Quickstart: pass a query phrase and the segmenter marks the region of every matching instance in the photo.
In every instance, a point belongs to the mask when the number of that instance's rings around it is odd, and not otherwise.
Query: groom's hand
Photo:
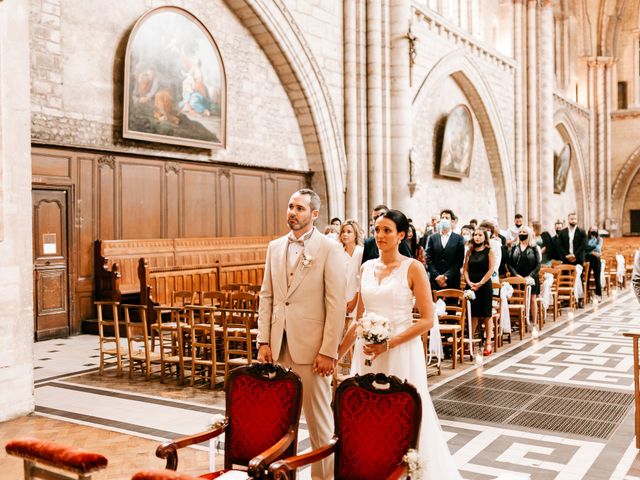
[[[325,376],[332,375],[334,370],[335,361],[333,358],[320,354],[318,354],[315,359],[313,365],[313,372],[321,376]]]
[[[263,345],[259,348],[258,355],[258,361],[261,363],[273,363],[272,351],[271,350],[270,345]]]

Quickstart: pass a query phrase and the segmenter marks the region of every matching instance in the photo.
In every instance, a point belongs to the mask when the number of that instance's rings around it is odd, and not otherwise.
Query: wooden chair
[[[558,290],[558,277],[559,273],[558,269],[554,268],[546,267],[541,267],[539,274],[541,289],[541,294],[538,299],[538,302],[540,306],[540,310],[543,314],[546,320],[547,313],[542,302],[542,287],[544,283],[545,279],[545,274],[549,274],[553,275],[553,283],[551,287],[552,301],[552,305],[553,321],[556,322],[559,313]]]
[[[513,294],[508,302],[509,306],[509,312],[513,323],[515,317],[519,334],[521,341],[524,337],[527,329],[526,320],[526,288],[527,284],[525,279],[516,277],[508,277],[504,279],[513,287]]]
[[[222,317],[222,327],[224,358],[225,379],[228,379],[231,368],[251,365],[254,360],[254,354],[253,345],[255,345],[254,340],[257,336],[257,312],[249,309],[235,309],[221,309]]]
[[[459,355],[460,363],[464,364],[464,343],[465,325],[467,321],[466,314],[466,299],[463,298],[464,291],[456,289],[445,289],[434,291],[434,302],[441,298],[446,304],[446,314],[439,316],[440,327],[440,331],[443,338],[442,345],[450,345],[452,348],[452,367],[457,369],[457,361]]]
[[[591,272],[590,263],[586,261],[583,264],[582,280],[583,294],[583,304],[586,305],[591,302],[591,298],[589,294],[590,293],[589,288],[589,279]]]
[[[24,459],[24,480],[39,479],[64,480],[90,480],[92,473],[104,469],[108,464],[107,458],[102,455],[48,441],[32,438],[25,438],[9,441],[5,447],[7,454]],[[70,473],[71,475],[61,473],[55,470],[51,470],[44,467],[52,467]]]
[[[203,291],[199,293],[199,304],[202,305],[214,306],[220,308],[228,308],[228,296],[226,292],[218,291]]]
[[[261,289],[261,285],[257,284],[249,284],[246,289],[246,290],[248,293],[252,293],[257,295],[260,291]]]
[[[230,295],[229,307],[233,309],[238,309],[251,310],[258,311],[258,296],[252,293],[246,292],[235,292]]]
[[[99,341],[100,363],[99,371],[100,375],[104,375],[104,369],[115,365],[118,374],[122,374],[124,352],[120,340],[120,329],[118,313],[119,302],[113,301],[96,301],[95,304],[97,308]],[[104,319],[103,310],[103,306],[111,307],[112,320]],[[109,335],[106,329],[111,329],[113,333]],[[110,361],[115,359],[115,363]]]
[[[334,480],[359,479],[375,480],[404,478],[408,471],[403,459],[408,450],[416,448],[421,425],[422,407],[419,394],[411,384],[401,381],[396,377],[379,374],[368,374],[347,379],[337,389],[333,407],[334,411],[335,434],[328,444],[305,454],[274,462],[269,469],[275,478],[288,480],[294,478],[295,471],[304,466],[318,462],[334,453]]]
[[[222,330],[217,330],[216,317],[217,307],[201,305],[186,306],[190,318],[191,332],[191,357],[192,365],[191,386],[194,386],[197,377],[201,377],[208,383],[210,388],[213,389],[217,381],[218,371],[225,371],[225,366],[224,362],[218,360],[218,350],[217,339],[221,338],[222,334]]]
[[[226,421],[220,426],[208,431],[166,442],[157,448],[156,456],[166,460],[166,469],[176,470],[178,463],[178,449],[204,442],[225,434],[224,468],[228,471],[237,466],[247,467],[250,478],[265,478],[267,469],[272,462],[278,459],[296,454],[297,446],[297,434],[302,402],[302,383],[300,377],[292,371],[273,364],[257,364],[247,367],[242,367],[234,370],[229,377],[226,399]],[[224,472],[206,475],[206,478],[215,478]]]
[[[557,281],[558,285],[557,292],[558,290],[558,301],[561,306],[564,300],[568,303],[570,309],[575,310],[577,302],[575,296],[575,290],[574,292],[576,277],[576,269],[574,265],[562,264],[557,267],[558,273]]]
[[[146,470],[135,473],[131,480],[198,480],[198,478],[188,475],[179,473],[169,470]]]
[[[160,362],[161,381],[163,384],[165,378],[171,375],[172,366],[176,368],[176,374],[179,384],[183,385],[185,376],[185,369],[188,368],[192,370],[192,360],[191,356],[185,354],[185,346],[186,340],[185,331],[191,331],[191,324],[183,320],[188,317],[184,312],[184,308],[177,306],[172,307],[168,306],[160,306],[156,308],[157,312],[155,329],[159,338]],[[170,322],[162,322],[162,313],[170,313]]]
[[[197,297],[197,292],[187,291],[173,291],[171,295],[171,306],[181,306],[181,307],[194,304]]]
[[[237,292],[246,292],[249,285],[248,283],[231,283],[223,285],[220,288],[221,291],[232,292],[230,293]]]
[[[635,419],[635,440],[636,448],[640,450],[640,383],[639,350],[640,331],[632,331],[623,333],[624,336],[633,340],[633,360],[634,382],[634,389],[635,411],[634,415]]]
[[[135,305],[123,304],[121,306],[124,310],[127,337],[129,364],[129,378],[133,378],[133,373],[136,363],[140,366],[141,371],[145,376],[146,380],[149,380],[152,372],[152,365],[160,365],[161,357],[160,353],[153,351],[150,339],[147,318],[147,307],[143,305]],[[137,311],[138,322],[131,322],[131,311]]]

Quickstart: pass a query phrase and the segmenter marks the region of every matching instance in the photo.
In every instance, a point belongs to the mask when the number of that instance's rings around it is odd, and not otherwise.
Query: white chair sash
[[[623,255],[621,254],[616,254],[616,258],[617,266],[616,270],[617,278],[618,283],[623,283],[626,272],[625,260]]]
[[[441,298],[435,303],[434,314],[434,322],[429,335],[428,356],[427,363],[431,363],[432,358],[437,358],[437,365],[439,366],[444,355],[439,325],[439,316],[446,313],[446,304]]]
[[[467,325],[468,339],[470,351],[473,356],[473,350],[473,340],[472,321],[471,302],[468,298],[466,301],[467,303]]]
[[[542,286],[541,296],[545,312],[553,302],[553,295],[552,288],[554,280],[553,274],[549,273],[545,273],[543,278],[544,278]]]
[[[576,273],[574,288],[574,294],[577,300],[581,300],[584,296],[583,285],[581,278],[581,275],[583,271],[582,265],[575,265]]]
[[[603,287],[605,284],[605,278],[606,264],[606,260],[602,259],[600,261],[600,283]]]
[[[525,288],[525,314],[526,324],[530,326],[530,310],[531,302],[532,286],[528,283]]]
[[[511,325],[509,309],[508,303],[508,299],[512,297],[513,293],[513,287],[507,282],[503,282],[501,286],[500,293],[500,322],[503,332],[511,333]]]

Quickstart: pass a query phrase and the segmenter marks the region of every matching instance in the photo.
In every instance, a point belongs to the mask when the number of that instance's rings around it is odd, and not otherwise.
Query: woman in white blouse
[[[347,266],[346,271],[347,276],[346,287],[346,300],[347,304],[346,309],[348,317],[355,314],[359,296],[359,283],[360,268],[363,254],[362,237],[362,233],[359,226],[355,220],[347,220],[340,226],[339,239],[343,246],[345,254]]]

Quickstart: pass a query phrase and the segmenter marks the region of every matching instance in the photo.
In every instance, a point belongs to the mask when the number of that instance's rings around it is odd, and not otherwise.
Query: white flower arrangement
[[[220,427],[225,424],[227,420],[225,416],[221,414],[216,414],[212,416],[211,421],[208,428],[211,430],[214,430]]]
[[[308,268],[312,265],[313,259],[313,258],[310,254],[303,252],[302,255],[302,267],[304,268]]]
[[[527,285],[531,285],[531,286],[535,285],[535,281],[532,277],[528,276],[527,276],[525,280]]]
[[[359,321],[356,330],[357,337],[364,339],[367,343],[379,344],[387,342],[390,337],[390,327],[388,319],[377,314],[365,312]],[[365,366],[371,366],[373,360],[369,359],[365,359]]]
[[[472,290],[465,290],[463,296],[465,299],[470,300],[474,300],[476,299],[476,295],[474,291]]]
[[[422,465],[420,459],[419,453],[414,449],[409,449],[403,458],[403,462],[407,465],[409,475],[412,480],[418,480],[422,478]]]

